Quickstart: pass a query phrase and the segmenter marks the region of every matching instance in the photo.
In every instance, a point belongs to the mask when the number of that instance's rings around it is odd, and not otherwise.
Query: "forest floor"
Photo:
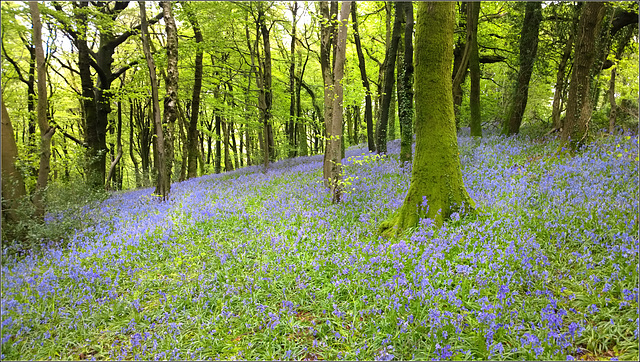
[[[63,247],[53,246],[18,259],[3,252],[1,360],[95,359],[192,360],[410,360],[456,360],[489,359],[497,360],[638,359],[638,191],[638,136],[601,137],[574,156],[556,155],[557,141],[541,142],[524,137],[489,136],[479,140],[460,135],[459,144],[465,185],[478,207],[477,215],[457,216],[438,229],[428,219],[401,237],[386,239],[376,236],[377,225],[400,206],[409,184],[410,171],[398,163],[399,141],[389,142],[389,156],[378,157],[361,148],[349,148],[344,165],[346,191],[343,204],[334,205],[321,180],[321,155],[284,160],[272,165],[266,175],[256,166],[173,184],[169,202],[157,202],[151,188],[113,194],[107,201],[86,208],[81,220],[85,225]],[[48,223],[70,216],[48,215]]]

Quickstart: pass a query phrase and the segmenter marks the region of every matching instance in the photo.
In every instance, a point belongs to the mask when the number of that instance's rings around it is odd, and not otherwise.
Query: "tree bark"
[[[138,188],[142,186],[139,167],[136,159],[134,153],[134,140],[133,136],[134,132],[134,109],[133,102],[131,98],[129,98],[130,111],[129,118],[129,155],[132,162],[134,166],[135,182],[136,188]]]
[[[334,77],[333,90],[334,90],[331,125],[328,129],[329,133],[328,152],[330,163],[330,170],[329,177],[333,203],[340,203],[342,196],[342,182],[341,161],[343,132],[342,128],[343,124],[343,92],[342,79],[344,75],[344,66],[346,58],[346,48],[347,28],[351,2],[346,0],[342,5],[340,12],[340,23],[338,27],[334,67],[333,73]]]
[[[38,175],[35,191],[33,197],[33,201],[35,208],[35,217],[43,220],[45,211],[44,198],[44,194],[47,188],[50,169],[51,145],[51,139],[56,131],[56,127],[50,127],[47,118],[47,94],[45,57],[42,42],[40,13],[37,2],[28,2],[33,23],[33,35],[36,57],[37,85],[37,94],[38,98],[37,107],[37,116],[39,129],[41,134],[40,155]]]
[[[454,109],[456,117],[456,127],[458,130],[460,121],[460,108],[462,104],[463,94],[462,85],[465,80],[468,68],[468,63],[471,49],[470,45],[466,40],[466,36],[460,36],[458,41],[454,49],[454,62],[452,76],[452,88],[454,105]],[[460,9],[459,12],[459,32],[467,33],[468,2],[459,2]]]
[[[353,24],[354,38],[358,59],[359,68],[363,86],[365,89],[365,120],[367,128],[367,144],[370,152],[374,152],[375,150],[374,132],[373,125],[372,100],[370,86],[366,71],[365,61],[362,49],[361,42],[358,30],[357,13],[357,2],[352,2],[351,12]]]
[[[615,96],[615,85],[617,72],[617,68],[620,60],[628,43],[631,39],[633,33],[631,30],[634,28],[629,27],[621,38],[616,52],[614,61],[615,65],[611,68],[611,74],[609,86],[609,101],[611,106],[609,116],[609,128],[608,130],[610,134],[614,134],[615,130],[615,126],[618,106],[617,107]]]
[[[537,52],[539,27],[542,17],[542,9],[541,2],[527,2],[525,10],[525,15],[521,32],[519,48],[519,64],[520,64],[515,91],[514,97],[508,113],[507,119],[502,130],[504,134],[511,135],[519,133],[522,120],[526,107],[528,96],[529,84]]]
[[[122,134],[122,101],[118,101],[117,110],[117,120],[116,143],[117,151],[116,155],[109,168],[108,175],[105,184],[107,190],[112,189],[110,185],[111,180],[114,178],[116,172],[116,168],[122,157],[123,153],[121,136]]]
[[[197,170],[198,148],[197,144],[198,138],[198,120],[200,105],[200,95],[202,86],[203,66],[203,51],[201,44],[203,41],[203,36],[197,18],[190,7],[191,3],[188,3],[188,19],[194,31],[196,46],[195,64],[194,73],[194,83],[192,95],[192,106],[188,132],[187,137],[188,147],[188,161],[187,178],[197,177]]]
[[[412,158],[413,128],[413,116],[414,112],[413,107],[414,98],[413,87],[414,66],[413,63],[413,31],[414,25],[413,6],[411,1],[403,4],[404,10],[405,24],[403,62],[400,73],[398,71],[398,81],[399,119],[401,134],[400,163],[411,162]]]
[[[385,70],[383,90],[380,107],[380,119],[378,123],[376,149],[377,153],[382,154],[386,154],[387,150],[387,131],[390,107],[393,90],[395,82],[394,72],[395,70],[395,63],[400,36],[401,28],[401,14],[396,10],[395,20],[393,26],[392,35],[390,41],[387,45],[386,58],[388,61],[385,65]]]
[[[325,187],[331,187],[332,166],[331,161],[331,155],[329,154],[332,130],[330,125],[333,119],[333,99],[335,94],[333,89],[334,83],[334,77],[331,56],[331,52],[335,30],[335,24],[331,20],[335,14],[330,10],[329,4],[325,1],[320,1],[319,4],[321,17],[320,41],[320,59],[324,90],[324,108],[325,150],[323,164],[323,178]]]
[[[297,146],[295,141],[296,131],[296,123],[298,122],[296,119],[296,96],[295,89],[296,91],[295,76],[295,50],[296,36],[297,16],[298,4],[296,0],[291,8],[292,14],[292,35],[290,47],[290,56],[289,79],[290,104],[289,111],[289,121],[287,124],[286,130],[288,142],[288,157],[291,158],[296,156],[297,150]]]
[[[416,226],[420,218],[429,218],[435,221],[436,225],[441,225],[452,213],[460,211],[465,212],[471,211],[475,206],[464,187],[459,157],[455,125],[452,92],[451,67],[453,55],[454,3],[440,2],[419,2],[416,26],[415,75],[420,81],[415,83],[416,107],[416,151],[409,190],[403,204],[394,216],[380,225],[379,232],[384,235],[398,234],[410,227]]]
[[[172,7],[171,2],[167,1],[160,2],[163,11],[163,15],[165,22],[165,29],[167,37],[166,49],[167,53],[167,61],[166,94],[164,100],[164,105],[163,124],[165,125],[164,134],[165,167],[164,188],[163,199],[167,200],[171,186],[172,171],[174,160],[174,143],[175,123],[177,118],[178,86],[178,81],[179,77],[178,70],[178,40],[176,23],[172,13]]]
[[[583,9],[578,26],[573,69],[569,88],[565,124],[561,136],[561,140],[564,145],[568,144],[573,152],[584,143],[588,132],[588,126],[592,110],[590,103],[590,74],[595,58],[595,39],[601,24],[605,8],[603,2],[588,2],[583,5]]]
[[[482,137],[481,116],[480,91],[480,68],[477,37],[478,21],[481,2],[471,2],[468,4],[469,10],[469,15],[467,27],[467,41],[470,46],[469,62],[470,78],[470,136]]]
[[[561,60],[558,65],[554,95],[552,106],[552,129],[557,130],[562,128],[561,112],[562,110],[563,95],[565,92],[565,75],[567,64],[571,57],[575,35],[579,18],[579,9],[574,9],[575,13],[570,34],[567,39]]]
[[[14,222],[19,221],[19,216],[17,210],[20,206],[20,202],[27,194],[23,178],[15,163],[18,156],[18,150],[11,121],[3,99],[1,102],[2,113],[1,124],[2,122],[1,135],[2,142],[1,145],[1,169],[2,191],[2,220]]]
[[[150,40],[147,27],[147,23],[145,2],[139,1],[141,21],[142,21],[142,37],[143,49],[149,71],[152,94],[151,100],[152,102],[152,113],[154,122],[156,137],[154,148],[156,161],[155,163],[157,174],[155,194],[161,196],[163,199],[167,197],[169,191],[166,187],[166,162],[164,134],[160,112],[159,102],[158,87],[155,64],[151,53],[149,44]]]

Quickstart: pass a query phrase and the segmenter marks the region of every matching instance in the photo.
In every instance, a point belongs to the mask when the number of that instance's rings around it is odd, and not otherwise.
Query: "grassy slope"
[[[349,359],[556,359],[618,356],[627,359],[638,359],[638,136],[600,139],[574,158],[553,156],[557,143],[540,144],[523,138],[486,137],[480,141],[459,137],[465,184],[480,210],[478,216],[456,218],[438,230],[425,219],[411,235],[385,240],[374,234],[378,223],[400,206],[408,185],[409,173],[397,164],[398,140],[389,144],[389,157],[366,156],[363,149],[348,149],[345,170],[348,191],[343,204],[333,205],[321,182],[321,156],[280,161],[266,174],[253,167],[174,184],[169,203],[154,202],[149,188],[115,195],[85,217],[101,219],[97,226],[78,232],[65,250],[57,248],[2,265],[2,359]]]

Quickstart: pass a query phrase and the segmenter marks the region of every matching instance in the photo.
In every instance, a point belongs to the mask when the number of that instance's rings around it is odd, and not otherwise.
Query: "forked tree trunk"
[[[44,51],[42,45],[42,41],[40,13],[37,2],[29,2],[30,13],[32,17],[33,25],[34,42],[36,55],[37,87],[38,100],[37,105],[37,113],[38,125],[41,133],[40,156],[38,175],[35,191],[33,197],[33,201],[35,208],[35,217],[39,219],[43,219],[45,211],[44,196],[47,186],[50,169],[51,145],[51,139],[56,131],[56,127],[50,127],[47,118],[47,99],[46,72]]]
[[[454,3],[448,2],[419,2],[416,26],[415,75],[420,81],[415,83],[416,101],[416,151],[409,190],[403,204],[394,216],[380,225],[379,232],[384,235],[397,234],[410,227],[416,226],[420,218],[431,218],[440,226],[454,211],[471,211],[475,207],[463,184],[456,134],[452,94],[451,66],[453,55]]]
[[[588,132],[588,123],[591,117],[592,109],[590,103],[590,74],[595,58],[595,39],[601,24],[605,8],[603,2],[588,2],[583,5],[583,9],[578,26],[573,69],[569,89],[565,122],[561,138],[563,144],[569,143],[571,149],[575,150],[584,143]]]

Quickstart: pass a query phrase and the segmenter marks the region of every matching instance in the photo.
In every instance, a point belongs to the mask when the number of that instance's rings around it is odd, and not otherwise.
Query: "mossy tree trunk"
[[[462,84],[464,83],[468,69],[468,64],[470,52],[470,46],[466,40],[467,37],[460,35],[454,49],[454,60],[452,76],[452,87],[454,106],[454,110],[456,117],[456,128],[459,128],[460,120],[460,108],[462,104],[463,94]],[[466,34],[468,7],[468,2],[458,2],[459,10],[459,21],[457,31],[458,32]]]
[[[413,75],[414,71],[413,60],[413,29],[414,27],[413,6],[411,2],[398,3],[399,7],[403,7],[405,21],[404,44],[402,64],[398,73],[397,87],[398,89],[398,98],[399,120],[401,135],[400,163],[412,161],[413,126],[412,128],[413,118]]]
[[[519,68],[513,100],[508,112],[506,121],[503,128],[503,133],[509,135],[518,134],[526,107],[528,97],[529,85],[537,52],[539,27],[542,17],[542,9],[541,2],[527,2],[525,10],[525,16],[523,22],[520,38],[519,51]]]
[[[471,136],[482,137],[481,115],[480,94],[480,70],[479,55],[477,37],[478,22],[481,2],[470,2],[468,5],[469,15],[467,25],[467,41],[470,46],[469,62],[470,78],[470,132]]]
[[[178,44],[177,27],[172,12],[172,4],[168,1],[162,1],[161,5],[165,22],[165,28],[167,39],[166,45],[167,63],[166,92],[164,100],[163,116],[164,136],[165,163],[164,192],[162,195],[165,200],[168,198],[171,186],[172,172],[174,160],[174,145],[175,123],[177,119],[178,85],[179,74],[178,73]]]
[[[197,169],[198,149],[197,145],[198,139],[198,119],[200,111],[200,98],[202,86],[203,70],[203,51],[201,44],[203,41],[203,36],[198,21],[191,3],[184,3],[181,5],[185,8],[188,20],[193,30],[196,44],[196,49],[194,75],[194,83],[192,92],[191,111],[187,135],[187,143],[188,155],[182,155],[187,158],[187,178],[192,178],[197,177]]]
[[[431,218],[439,225],[453,213],[460,210],[464,212],[473,210],[474,204],[464,187],[460,165],[453,107],[451,69],[453,54],[454,3],[446,2],[419,2],[416,25],[415,66],[415,78],[421,80],[415,83],[416,129],[416,151],[409,190],[403,204],[393,217],[380,225],[379,232],[384,235],[396,234],[416,225],[420,218]]]
[[[325,1],[319,1],[319,11],[322,17],[321,21],[320,36],[321,43],[320,46],[320,62],[324,88],[324,110],[323,114],[325,130],[325,149],[323,163],[323,178],[325,187],[330,187],[332,172],[331,155],[329,154],[330,148],[329,144],[331,141],[331,124],[333,117],[333,104],[334,92],[333,88],[334,84],[333,64],[331,59],[333,40],[335,36],[335,22],[330,20],[337,14],[337,7],[329,4]]]
[[[588,2],[583,5],[583,9],[578,26],[573,69],[569,88],[565,124],[560,138],[564,144],[569,143],[572,150],[575,150],[584,143],[588,129],[588,123],[591,117],[592,108],[590,104],[590,73],[595,59],[596,51],[595,40],[604,15],[605,5],[601,2]]]

